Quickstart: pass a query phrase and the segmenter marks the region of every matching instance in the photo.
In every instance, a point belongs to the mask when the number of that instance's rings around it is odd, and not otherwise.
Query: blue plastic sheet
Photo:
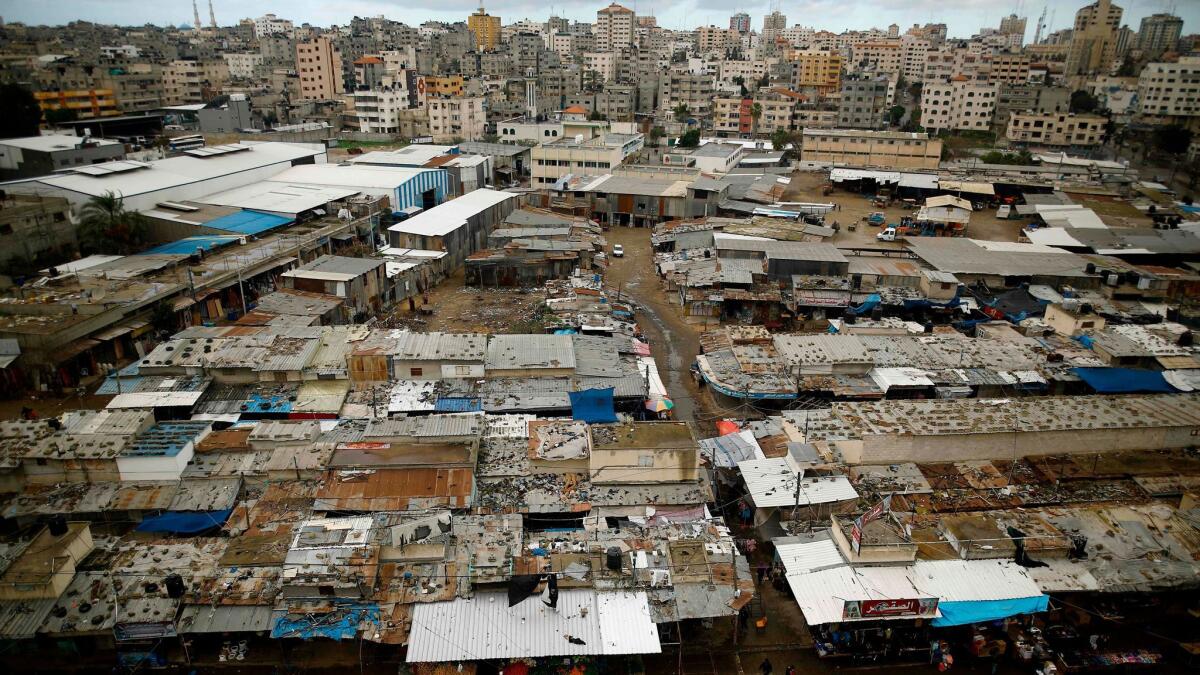
[[[987,601],[964,601],[940,602],[938,607],[942,615],[931,622],[934,627],[954,626],[989,622],[1019,615],[1047,611],[1049,598],[1046,594],[1032,597]]]
[[[337,640],[355,639],[361,623],[365,623],[378,625],[380,621],[380,611],[378,606],[373,604],[345,604],[339,606],[332,612],[324,614],[297,615],[293,616],[284,615],[277,618],[271,632],[271,638],[299,638],[303,639],[322,638]]]
[[[1141,369],[1097,367],[1077,367],[1072,371],[1098,393],[1176,393],[1176,389],[1166,381],[1161,372]]]
[[[230,232],[252,235],[261,233],[293,223],[294,219],[283,216],[249,210],[243,210],[204,223],[204,227]]]
[[[482,410],[481,399],[477,397],[439,397],[435,403],[435,412],[457,413],[470,412],[478,412]]]
[[[598,389],[591,389],[569,392],[573,419],[590,423],[605,423],[617,421],[614,406],[614,387]]]
[[[196,534],[222,526],[228,518],[232,509],[215,511],[170,511],[144,519],[135,529],[139,532],[187,534]]]

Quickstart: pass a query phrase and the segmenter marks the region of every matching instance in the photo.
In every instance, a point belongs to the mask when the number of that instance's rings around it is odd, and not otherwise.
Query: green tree
[[[1184,154],[1190,145],[1193,137],[1191,130],[1179,125],[1169,125],[1155,128],[1153,132],[1153,141],[1155,148],[1164,153],[1175,156]]]
[[[55,126],[67,122],[77,121],[78,117],[78,113],[73,109],[65,108],[60,109],[46,110],[44,116],[46,123],[51,126]]]
[[[791,140],[789,132],[785,129],[780,128],[775,130],[771,135],[772,148],[777,151],[782,151],[786,149]]]
[[[690,115],[690,111],[686,103],[682,102],[674,108],[673,111],[676,121],[681,123],[686,121]]]
[[[80,212],[79,234],[83,248],[91,252],[111,254],[129,254],[137,252],[145,241],[149,224],[146,217],[135,211],[126,210],[122,198],[110,191],[89,199]]]
[[[666,135],[665,129],[660,126],[653,126],[649,132],[649,138],[651,145],[657,146],[662,138]]]
[[[591,121],[603,121],[607,120],[606,115],[594,110],[589,112],[588,119]]]
[[[751,131],[752,137],[757,137],[757,133],[759,121],[763,113],[762,105],[756,102],[752,104],[750,113],[752,120],[752,129]]]
[[[24,87],[14,84],[0,85],[0,138],[13,138],[39,135],[39,127],[42,117],[41,109],[31,92]]]
[[[905,114],[906,110],[904,106],[896,105],[889,109],[888,114],[887,112],[889,122],[893,126],[899,125]]]
[[[1081,89],[1076,91],[1071,94],[1069,110],[1073,113],[1091,113],[1097,110],[1099,106],[1099,101],[1089,92]]]
[[[768,87],[770,84],[770,78],[768,74],[764,74],[757,82],[757,86],[760,88],[764,87]]]
[[[680,138],[679,143],[679,147],[698,147],[700,143],[700,129],[691,129],[683,134]]]

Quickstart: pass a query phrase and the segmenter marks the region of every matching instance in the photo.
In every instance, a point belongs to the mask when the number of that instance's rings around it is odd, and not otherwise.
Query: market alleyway
[[[620,244],[626,249],[624,258],[612,258],[605,280],[610,289],[639,306],[638,320],[650,343],[660,374],[675,405],[675,419],[693,422],[703,437],[710,434],[715,423],[711,417],[708,393],[700,390],[688,370],[699,352],[699,330],[683,321],[677,308],[671,305],[656,274],[649,229],[614,227],[605,234],[609,245]]]

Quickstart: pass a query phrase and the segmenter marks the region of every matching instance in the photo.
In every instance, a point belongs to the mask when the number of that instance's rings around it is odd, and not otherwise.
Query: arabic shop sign
[[[922,617],[930,617],[936,614],[938,603],[938,598],[910,598],[906,599],[868,600],[848,600],[844,601],[843,620],[853,620],[877,618]]]

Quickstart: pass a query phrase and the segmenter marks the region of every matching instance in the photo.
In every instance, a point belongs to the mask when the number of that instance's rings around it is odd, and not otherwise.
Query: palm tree
[[[123,198],[110,191],[91,198],[82,208],[80,214],[79,232],[82,247],[93,252],[116,254],[126,254],[138,252],[147,236],[148,222],[145,216],[135,211],[129,211],[124,208]]]
[[[756,101],[751,107],[750,113],[752,120],[752,137],[756,137],[757,135],[758,122],[763,112],[762,106]]]

